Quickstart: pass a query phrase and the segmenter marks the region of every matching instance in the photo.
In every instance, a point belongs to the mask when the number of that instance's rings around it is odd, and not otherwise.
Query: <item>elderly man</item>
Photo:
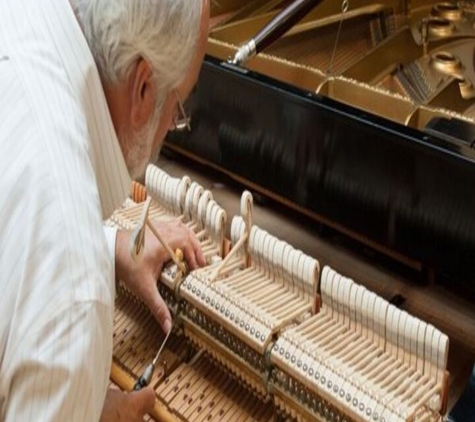
[[[116,279],[122,279],[150,308],[166,332],[170,329],[171,317],[156,289],[156,281],[167,256],[153,236],[148,235],[145,252],[138,263],[131,260],[128,252],[129,234],[104,229],[103,220],[125,200],[130,180],[143,174],[147,162],[157,154],[167,131],[173,127],[183,101],[195,83],[203,57],[208,23],[209,6],[204,0],[0,0],[0,213],[0,421],[80,421],[139,420],[154,403],[154,392],[148,388],[136,393],[107,393],[112,351],[113,308]],[[181,224],[159,227],[171,246],[183,248],[188,263],[192,268],[205,263],[195,236]]]

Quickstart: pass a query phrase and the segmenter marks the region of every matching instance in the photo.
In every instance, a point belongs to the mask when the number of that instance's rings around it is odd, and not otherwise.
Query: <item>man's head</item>
[[[180,112],[180,102],[185,100],[196,82],[203,58],[208,30],[209,6],[207,0],[70,0],[80,23],[99,69],[112,119],[131,177],[136,178],[142,175],[149,160],[158,153],[168,130],[174,127],[174,120]]]

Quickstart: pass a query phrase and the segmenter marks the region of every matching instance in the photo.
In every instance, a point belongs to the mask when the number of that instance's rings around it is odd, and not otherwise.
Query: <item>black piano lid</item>
[[[448,422],[462,422],[475,421],[475,366],[474,366],[469,380],[461,396],[451,411],[448,417]]]
[[[470,146],[474,139],[462,139],[450,133],[451,121],[438,122],[424,132],[397,123],[326,97],[305,91],[255,72],[238,70],[207,55],[202,69],[196,93],[189,101],[192,115],[192,132],[187,134],[171,134],[169,141],[209,162],[280,196],[360,236],[416,261],[456,280],[469,282],[475,275],[475,153]],[[472,136],[471,128],[460,132]]]

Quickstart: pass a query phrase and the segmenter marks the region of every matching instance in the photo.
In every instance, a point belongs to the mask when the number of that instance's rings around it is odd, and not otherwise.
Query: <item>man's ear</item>
[[[130,115],[131,124],[134,129],[138,129],[142,128],[144,124],[148,122],[154,110],[156,99],[156,95],[152,77],[152,70],[147,61],[142,58],[138,61],[135,69],[131,74],[131,97],[132,101],[131,106],[131,117]]]

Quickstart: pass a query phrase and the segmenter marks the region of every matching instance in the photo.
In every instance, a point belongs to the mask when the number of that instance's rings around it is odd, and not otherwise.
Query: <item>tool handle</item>
[[[266,48],[281,37],[286,32],[312,10],[315,6],[321,2],[321,0],[295,0],[270,21],[254,38],[256,47],[256,52],[257,54]]]
[[[147,380],[142,376],[136,381],[135,385],[134,383],[133,391],[138,391],[147,386],[148,384]]]
[[[285,8],[252,38],[240,47],[232,60],[230,58],[231,63],[239,66],[243,65],[251,58],[262,51],[281,37],[286,32],[314,8],[318,4],[323,0],[294,0],[290,5]]]
[[[148,386],[151,380],[154,368],[154,364],[151,364],[147,366],[142,375],[136,382],[133,388],[133,391],[137,391],[140,390],[145,387]]]

